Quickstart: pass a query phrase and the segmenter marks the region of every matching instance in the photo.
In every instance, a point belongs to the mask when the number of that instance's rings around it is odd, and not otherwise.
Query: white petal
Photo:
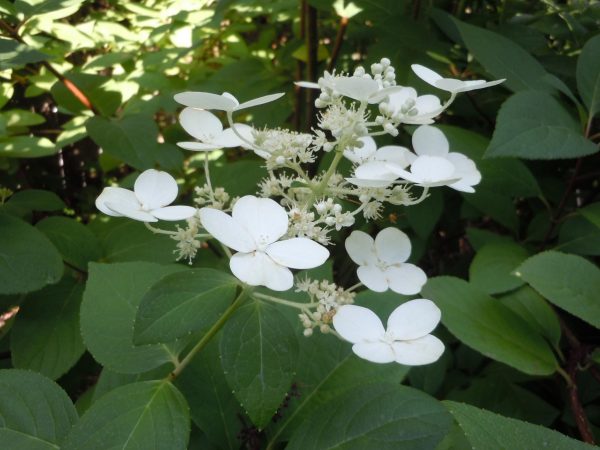
[[[186,107],[181,111],[179,118],[179,122],[186,132],[198,140],[208,142],[212,142],[214,138],[222,133],[223,129],[221,121],[213,114],[211,112],[190,107]]]
[[[375,188],[379,188],[388,186],[392,184],[393,180],[380,180],[364,179],[352,177],[348,177],[350,178],[346,178],[346,181],[360,187]]]
[[[239,137],[231,128],[226,128],[223,132],[215,141],[217,143],[222,147],[239,147],[249,148],[250,146]],[[251,126],[244,124],[234,123],[235,131],[248,141],[252,142],[254,141],[253,130]]]
[[[377,264],[377,259],[374,248],[374,241],[372,237],[366,233],[355,229],[345,240],[345,247],[352,261],[358,265]]]
[[[385,275],[389,283],[390,289],[402,295],[413,295],[419,293],[424,285],[427,281],[427,277],[424,271],[417,266],[407,263],[403,263],[397,266],[388,267],[385,271]]]
[[[144,222],[155,222],[159,220],[149,213],[145,211],[141,210],[139,204],[136,207],[130,203],[106,202],[105,206],[116,213],[112,215],[124,216],[136,220]]]
[[[303,88],[320,89],[320,87],[318,83],[306,81],[299,81],[294,83],[295,85]]]
[[[260,105],[268,103],[276,100],[280,98],[286,94],[283,93],[275,93],[277,94],[272,94],[253,99],[242,103],[234,109],[237,111],[243,109]]]
[[[420,156],[422,155],[437,156],[443,157],[449,153],[449,143],[442,131],[434,127],[428,125],[424,125],[417,128],[413,134],[412,139],[412,143],[416,154]]]
[[[425,95],[419,96],[416,100],[415,107],[418,111],[418,115],[429,115],[441,111],[442,106],[439,98],[433,95]]]
[[[204,92],[196,92],[189,91],[185,92],[179,93],[174,96],[175,101],[186,106],[195,108],[211,110],[211,109],[229,111],[233,111],[237,105],[237,102],[228,97],[212,93]]]
[[[500,79],[492,81],[480,83],[480,81],[485,81],[482,80],[465,81],[462,87],[457,92],[463,92],[480,89],[494,86],[503,83],[506,79]]]
[[[220,95],[225,98],[229,100],[235,105],[233,109],[236,110],[240,104],[236,97],[228,92],[224,92]]]
[[[379,259],[389,265],[405,262],[411,254],[411,244],[407,235],[399,229],[392,227],[387,227],[379,232],[375,239],[375,250]]]
[[[437,338],[431,334],[416,340],[396,342],[392,345],[396,358],[396,362],[404,365],[415,366],[423,365],[432,363],[438,360],[444,352],[444,344]]]
[[[241,252],[253,252],[256,248],[256,243],[248,231],[244,228],[229,215],[219,210],[211,208],[201,208],[199,211],[200,220],[203,227],[209,233],[216,239],[228,247]]]
[[[352,349],[355,354],[361,358],[374,363],[388,363],[396,361],[396,356],[392,346],[389,344],[382,342],[361,342],[353,345]]]
[[[402,166],[397,164],[391,163],[386,163],[386,167],[393,173],[399,177],[410,182],[415,183],[420,183],[421,179],[407,170],[404,170]]]
[[[390,86],[386,88],[380,89],[369,96],[368,101],[369,104],[375,104],[379,103],[389,96],[405,88],[401,86]]]
[[[408,149],[404,147],[392,145],[388,145],[380,148],[373,156],[373,160],[378,161],[383,161],[398,164],[404,168],[410,165],[417,157],[417,156]]]
[[[418,157],[411,166],[411,174],[417,179],[419,184],[429,186],[438,186],[457,181],[458,177],[454,176],[455,168],[453,164],[445,158],[433,156],[424,155]]]
[[[244,227],[253,238],[259,248],[263,247],[263,250],[268,245],[276,241],[286,233],[288,228],[288,217],[285,209],[272,199],[264,198],[258,198],[254,196],[248,195],[239,199],[235,204],[232,211],[233,219]]]
[[[329,258],[329,252],[325,247],[310,239],[306,238],[294,238],[275,242],[267,247],[266,252],[275,262],[283,266],[295,269],[307,269],[317,267],[323,264]]]
[[[355,169],[355,178],[366,180],[378,180],[390,182],[395,180],[397,176],[387,168],[386,162],[376,161],[371,161],[363,164],[359,166]]]
[[[264,286],[276,291],[286,291],[293,287],[293,276],[290,270],[276,263],[268,256],[262,252],[258,251],[251,253],[236,253],[230,260],[230,268],[233,274],[239,279],[247,284],[254,286]]]
[[[383,271],[378,267],[371,265],[364,265],[357,268],[357,275],[360,281],[369,289],[375,292],[384,292],[389,289],[389,284],[385,275]]]
[[[435,83],[435,87],[450,92],[460,92],[465,86],[465,82],[461,80],[448,78],[444,78],[439,80]]]
[[[134,184],[134,191],[144,210],[153,210],[167,205],[173,202],[177,196],[178,190],[177,184],[175,180],[169,173],[152,169],[148,169],[139,175]]]
[[[425,336],[435,329],[439,322],[441,317],[441,311],[432,301],[425,299],[416,299],[406,302],[399,306],[390,314],[387,324],[387,332],[392,333],[395,340],[414,340]]]
[[[374,139],[370,136],[366,136],[358,139],[363,144],[362,147],[354,147],[344,150],[344,156],[348,159],[354,163],[359,164],[364,162],[374,155],[377,149],[376,143]]]
[[[120,217],[123,215],[114,211],[105,205],[109,202],[129,205],[129,209],[140,209],[141,206],[133,191],[118,187],[105,187],[102,192],[98,197],[95,202],[96,207],[102,212],[110,216]]]
[[[346,97],[363,102],[367,100],[370,96],[379,90],[379,84],[374,79],[350,76],[348,77],[339,77],[335,82],[335,90],[340,94]]]
[[[151,214],[158,219],[162,220],[175,221],[184,220],[193,216],[196,213],[197,209],[189,206],[179,205],[174,206],[169,206],[157,209],[150,211],[150,215]]]
[[[414,73],[420,78],[427,83],[434,86],[437,81],[442,79],[441,75],[426,67],[414,63],[411,67]]]
[[[182,148],[186,150],[195,151],[212,151],[221,148],[218,144],[212,143],[209,144],[201,142],[178,142],[177,145]]]
[[[376,342],[384,336],[385,330],[381,321],[375,313],[367,308],[354,305],[344,305],[339,308],[333,319],[334,328],[341,337],[354,344],[362,342]]]
[[[455,166],[455,176],[460,178],[457,182],[447,185],[450,187],[459,191],[472,193],[474,190],[472,186],[477,185],[481,180],[481,174],[477,169],[475,163],[470,159],[464,155],[459,153],[449,153],[447,157],[450,162]]]
[[[390,95],[388,102],[394,111],[399,111],[404,105],[406,101],[410,99],[415,101],[417,97],[417,93],[415,89],[411,87],[403,87],[402,89]]]

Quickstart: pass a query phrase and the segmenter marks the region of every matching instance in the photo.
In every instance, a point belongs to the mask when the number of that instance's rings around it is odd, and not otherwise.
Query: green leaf
[[[523,287],[501,297],[500,301],[525,320],[552,344],[554,348],[559,348],[559,344],[561,336],[561,330],[559,321],[555,312],[552,308],[535,290],[528,286]]]
[[[578,213],[585,217],[589,221],[595,225],[596,227],[600,228],[600,202],[596,202],[588,205],[578,210]]]
[[[388,450],[423,450],[436,448],[450,429],[452,424],[451,418],[438,401],[417,390],[394,383],[381,383],[368,385],[358,390],[347,392],[333,399],[299,427],[286,448],[288,450],[313,449],[325,450],[332,449],[359,450],[369,449]]]
[[[538,292],[552,303],[596,327],[600,329],[600,300],[597,295],[600,290],[600,269],[583,257],[552,251],[548,251],[536,255],[526,260],[518,269],[520,276]]]
[[[133,346],[134,323],[137,309],[144,295],[153,284],[164,276],[187,269],[183,266],[164,266],[157,264],[142,262],[126,263],[107,264],[89,263],[89,276],[85,291],[81,308],[81,332],[87,348],[99,363],[117,372],[124,373],[141,373],[172,361],[173,350],[163,345]]]
[[[558,251],[583,255],[592,255],[590,256],[600,255],[600,228],[585,218],[579,215],[574,215],[566,219],[560,226],[558,244],[552,249]]]
[[[428,238],[435,228],[442,214],[444,205],[443,196],[440,190],[434,190],[428,198],[426,202],[419,203],[413,206],[406,208],[406,215],[409,223],[417,235],[425,239]]]
[[[6,122],[6,127],[24,127],[41,124],[45,122],[46,120],[44,116],[26,110],[18,109],[9,109],[11,110],[3,111],[0,115]]]
[[[53,155],[58,151],[53,143],[49,139],[41,137],[23,136],[13,136],[6,138],[0,138],[0,156],[11,158],[35,158]]]
[[[295,330],[283,314],[274,305],[255,300],[239,308],[226,324],[220,342],[220,353],[225,376],[236,397],[247,412],[252,421],[258,428],[262,428],[268,424],[290,388],[295,371],[297,358],[299,349]]]
[[[82,270],[86,270],[89,262],[98,260],[103,255],[97,237],[83,224],[73,219],[55,216],[46,218],[36,224],[36,228],[46,235],[59,251],[66,262]]]
[[[5,39],[0,39],[0,70],[4,70],[8,69],[21,67],[27,64],[43,61],[49,59],[50,56],[35,49],[25,44],[20,43],[13,40]]]
[[[578,124],[568,111],[564,109],[558,101],[549,94],[536,91],[523,91],[512,96],[501,106],[497,119],[497,125],[485,157],[504,157],[509,156],[527,159],[555,159],[576,158],[598,152],[598,147],[582,135]]]
[[[66,17],[66,16],[60,13],[64,10],[69,10],[67,16],[74,13],[85,0],[15,0],[15,8],[21,13],[28,17],[40,15],[53,14],[52,18],[56,19]]]
[[[61,279],[63,272],[63,264],[60,254],[48,239],[40,232],[32,226],[22,220],[0,213],[0,294],[26,293],[38,290],[47,284],[53,284]]]
[[[104,116],[112,116],[121,105],[123,100],[121,94],[110,88],[112,78],[105,76],[96,75],[84,73],[68,73],[65,77],[82,92],[96,109]],[[67,88],[64,82],[58,80],[51,86],[51,94],[59,107],[59,111],[77,116],[85,114],[89,114],[89,109],[75,96],[71,90]]]
[[[600,110],[600,58],[597,56],[600,55],[600,35],[596,35],[587,41],[582,50],[577,62],[577,71],[576,71],[578,91],[588,109],[590,117],[595,116]]]
[[[489,357],[509,365],[525,373],[533,375],[550,375],[556,370],[557,362],[547,342],[524,320],[503,304],[475,288],[465,281],[454,277],[443,276],[430,279],[421,292],[424,297],[433,300],[442,311],[442,321],[451,333],[468,346]]]
[[[61,449],[66,450],[144,449],[163,450],[185,450],[188,443],[190,428],[188,407],[184,397],[171,383],[163,381],[148,381],[125,385],[115,389],[99,399],[89,408],[72,430]]]
[[[465,404],[448,401],[443,401],[444,404],[463,430],[473,449],[477,448],[486,449],[503,450],[526,449],[568,450],[591,450],[595,447],[567,437],[557,432],[547,428],[503,416]]]
[[[514,289],[524,284],[522,280],[515,276],[513,272],[529,255],[528,251],[516,243],[490,243],[479,249],[469,268],[469,276],[471,284],[482,291],[491,294],[496,294],[506,292]]]
[[[215,339],[198,354],[178,377],[175,384],[181,391],[189,404],[192,419],[214,445],[224,449],[237,450],[241,447],[238,435],[243,426],[240,417],[244,417],[243,411],[227,383],[221,366],[218,347],[218,341]]]
[[[21,217],[33,211],[59,211],[67,207],[65,204],[54,192],[36,189],[27,189],[17,192],[11,196],[7,202],[1,207],[3,212],[7,212]]]
[[[199,332],[207,329],[215,323],[232,302],[235,296],[238,284],[237,280],[228,274],[212,269],[196,269],[169,275],[153,285],[145,295],[140,303],[135,324],[134,339],[136,345],[162,343],[168,343],[194,332]]]
[[[462,22],[454,18],[454,20],[468,49],[483,66],[486,70],[497,78],[506,78],[504,84],[510,89],[515,92],[530,89],[534,90],[555,91],[544,79],[549,75],[541,64],[519,45],[507,38],[497,33]]]
[[[0,441],[3,448],[13,450],[58,450],[60,444],[78,418],[74,407],[68,396],[57,384],[41,375],[33,372],[15,369],[0,370]]]
[[[83,285],[70,278],[65,278],[57,284],[47,287],[38,292],[27,296],[24,303],[20,306],[20,310],[11,332],[11,352],[13,365],[17,368],[34,370],[52,379],[57,379],[75,365],[85,350],[79,330],[79,310],[83,293]]]

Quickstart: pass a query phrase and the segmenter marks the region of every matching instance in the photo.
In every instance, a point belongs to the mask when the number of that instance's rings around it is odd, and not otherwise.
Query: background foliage
[[[49,449],[157,448],[171,449],[348,448],[440,449],[461,448],[586,448],[600,433],[600,269],[599,126],[600,98],[600,3],[584,1],[355,1],[157,0],[0,0],[0,368],[0,440],[6,448]],[[427,202],[406,210],[396,206],[379,223],[363,225],[366,231],[394,224],[410,234],[418,261],[431,278],[422,293],[441,307],[446,354],[434,365],[417,368],[371,365],[353,356],[348,345],[324,334],[304,339],[292,313],[250,298],[220,333],[172,383],[167,377],[172,363],[205,333],[235,295],[235,281],[220,271],[227,264],[212,248],[204,248],[191,268],[175,259],[173,242],[146,231],[140,223],[97,216],[93,203],[103,186],[116,182],[128,188],[139,171],[158,166],[183,180],[183,195],[189,199],[204,176],[198,159],[174,145],[185,136],[177,121],[174,94],[183,90],[228,91],[244,100],[272,92],[286,92],[284,99],[245,115],[253,124],[308,129],[315,119],[310,94],[293,90],[292,80],[313,79],[325,69],[348,70],[387,57],[395,64],[399,81],[432,92],[408,70],[411,63],[421,63],[454,78],[507,78],[503,86],[458,98],[441,126],[455,149],[475,160],[484,177],[475,194],[435,191]],[[234,195],[253,193],[261,174],[260,161],[252,155],[230,152],[213,160],[214,179]],[[363,292],[356,301],[386,315],[397,303],[397,295]],[[328,270],[340,284],[353,283],[353,268],[340,250]],[[186,305],[168,315],[168,305]],[[254,358],[261,348],[267,351],[265,358]]]

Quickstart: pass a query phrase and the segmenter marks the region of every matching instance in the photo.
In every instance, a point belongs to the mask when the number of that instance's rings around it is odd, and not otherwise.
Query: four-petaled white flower
[[[221,121],[213,114],[208,111],[190,107],[186,107],[181,112],[179,118],[180,123],[184,130],[201,142],[179,142],[177,145],[187,150],[198,151],[211,151],[215,149],[236,147],[240,146],[246,148],[250,148],[248,144],[236,134],[240,134],[246,141],[253,141],[253,128],[245,124],[234,123],[235,130],[228,128],[224,130]]]
[[[409,171],[400,165],[392,163],[387,164],[388,169],[401,178],[424,187],[432,187],[446,185],[456,190],[470,193],[475,192],[472,186],[478,184],[481,180],[481,175],[474,162],[461,153],[449,152],[449,142],[441,130],[428,125],[424,125],[417,128],[412,137],[412,144],[418,157],[413,160]]]
[[[155,222],[160,219],[171,221],[183,220],[192,217],[196,212],[196,208],[188,206],[166,206],[174,201],[178,193],[177,183],[173,177],[166,172],[150,169],[145,171],[136,179],[133,191],[117,187],[106,187],[95,201],[97,209],[108,215],[118,217],[124,216],[136,220],[146,222]]]
[[[372,137],[366,136],[358,139],[364,144],[361,148],[355,147],[344,151],[344,154],[349,160],[358,165],[355,169],[354,178],[347,178],[347,181],[360,187],[386,187],[399,177],[387,167],[387,163],[391,163],[398,167],[407,168],[416,157],[411,151],[404,147],[392,145],[382,147],[377,149],[375,141]]]
[[[375,239],[366,233],[356,230],[352,232],[345,242],[346,249],[351,259],[358,265],[357,274],[360,281],[369,289],[378,292],[383,292],[389,289],[404,295],[413,295],[418,293],[427,280],[426,274],[419,267],[406,262],[411,252],[411,243],[406,234],[396,228],[388,227],[379,232]]]
[[[390,113],[393,119],[406,124],[413,124],[417,125],[433,123],[433,118],[442,112],[442,107],[439,98],[431,94],[418,96],[416,90],[411,87],[403,87],[401,90],[391,93],[387,102]]]
[[[189,91],[180,93],[174,96],[175,101],[185,106],[199,109],[212,110],[220,110],[228,112],[235,112],[243,109],[260,105],[276,100],[282,97],[284,93],[271,94],[257,98],[241,103],[231,94],[226,92],[220,95],[207,92],[200,92]]]
[[[484,80],[461,80],[450,78],[445,78],[431,69],[414,63],[411,67],[415,74],[425,82],[439,89],[447,91],[453,94],[495,86],[505,81],[505,79],[501,79],[488,82]]]
[[[441,313],[439,309],[432,301],[425,299],[416,299],[407,302],[396,308],[388,318],[386,330],[378,316],[369,309],[354,305],[345,305],[340,307],[333,319],[333,324],[338,334],[353,344],[352,350],[358,356],[369,361],[377,363],[385,363],[396,362],[404,365],[415,366],[433,363],[444,353],[444,344],[437,338],[429,333],[434,330],[440,321]]]
[[[278,241],[288,231],[288,216],[284,208],[272,200],[248,195],[241,198],[234,205],[231,216],[219,210],[208,208],[201,208],[199,213],[202,226],[216,239],[225,245],[237,251],[230,260],[230,269],[236,277],[247,284],[255,286],[262,285],[277,291],[284,291],[293,287],[293,276],[289,268],[298,269],[307,269],[317,267],[323,264],[329,256],[329,251],[321,245],[307,238],[294,238]]]
[[[399,86],[391,86],[384,88],[380,82],[370,77],[356,76],[346,76],[332,75],[325,71],[325,77],[320,78],[318,83],[304,81],[296,82],[295,85],[305,88],[328,90],[332,91],[337,94],[362,102],[366,102],[370,104],[375,104],[383,101],[386,97],[392,93],[403,89]]]

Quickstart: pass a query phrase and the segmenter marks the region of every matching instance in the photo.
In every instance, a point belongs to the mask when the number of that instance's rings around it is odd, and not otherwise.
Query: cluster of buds
[[[290,164],[303,164],[315,162],[315,156],[313,148],[313,139],[310,134],[294,132],[282,129],[264,130],[256,130],[253,135],[254,139],[255,153],[265,159],[267,169],[271,170],[278,167],[283,167]]]
[[[202,241],[198,238],[201,228],[201,224],[198,216],[195,215],[185,220],[187,227],[183,228],[178,225],[176,227],[176,233],[171,235],[170,237],[177,242],[174,252],[177,256],[177,260],[187,260],[190,265],[191,265],[198,251],[202,246]]]
[[[235,202],[236,198],[232,199],[223,187],[217,187],[213,190],[209,184],[205,184],[201,187],[197,187],[193,190],[196,196],[194,199],[194,203],[198,208],[206,206],[216,209],[223,210],[230,210]]]

